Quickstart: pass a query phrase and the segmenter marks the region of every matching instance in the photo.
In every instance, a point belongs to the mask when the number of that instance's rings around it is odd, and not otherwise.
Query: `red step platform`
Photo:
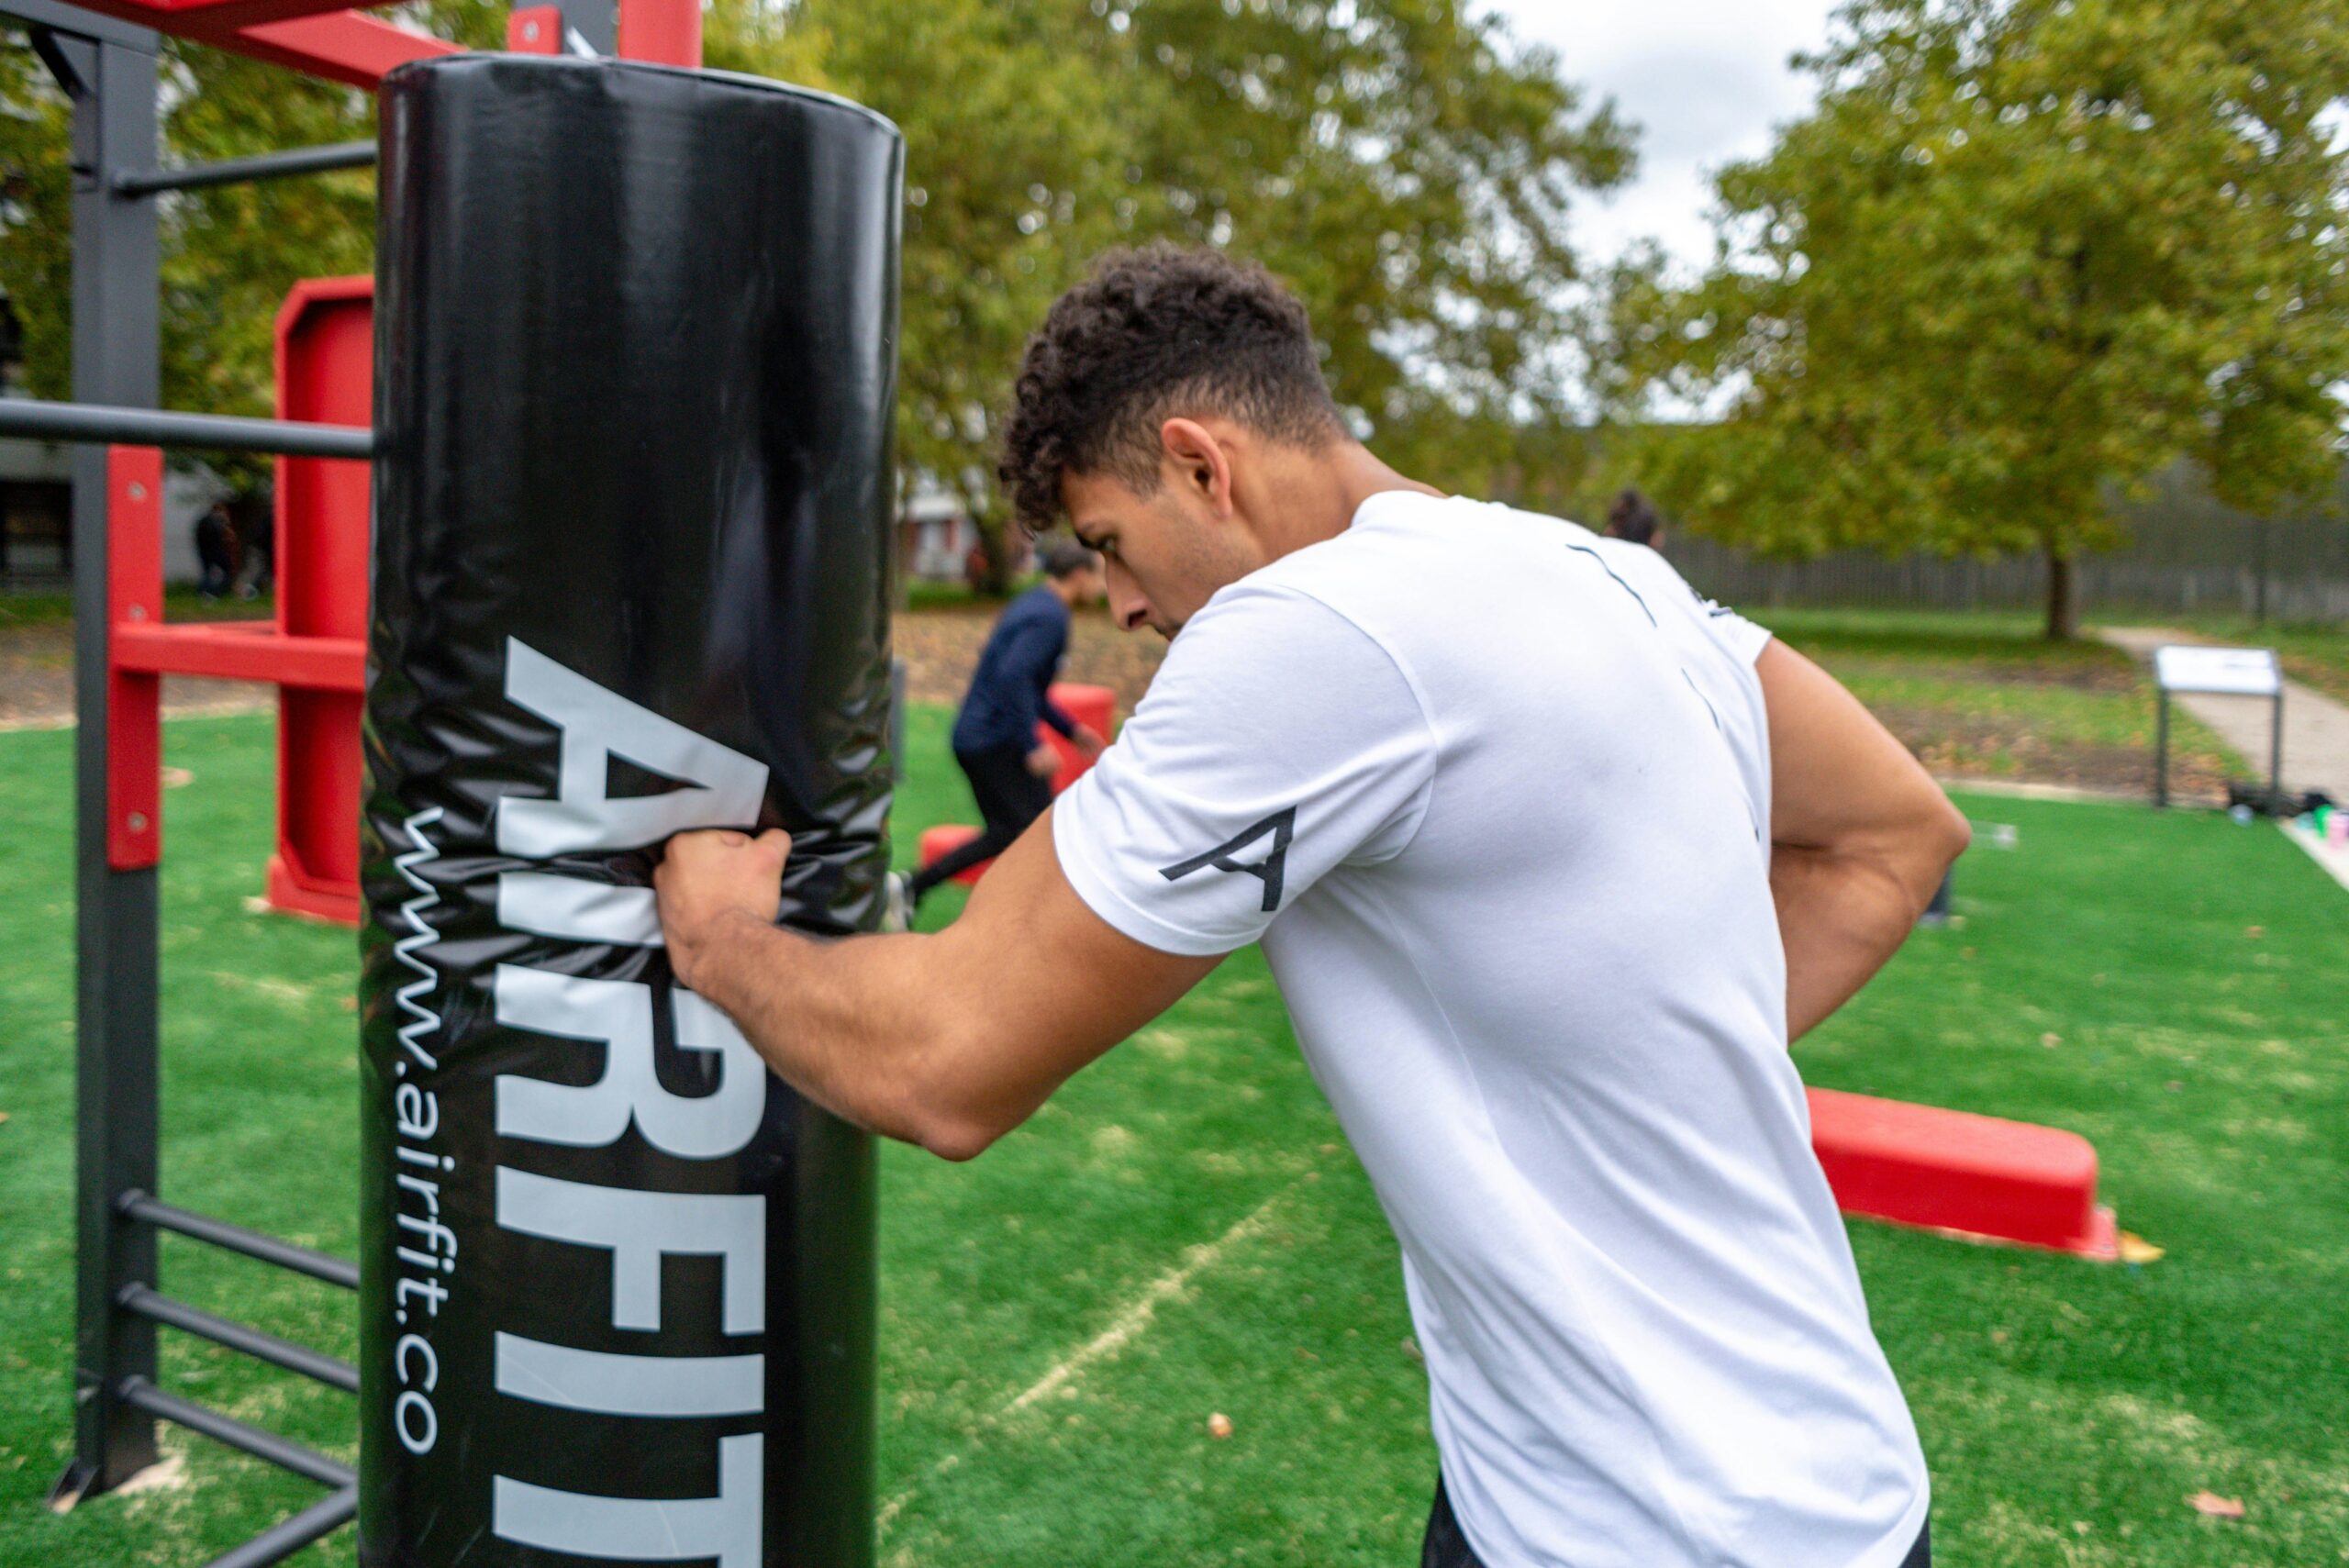
[[[918,859],[920,866],[927,867],[977,837],[980,829],[964,824],[947,824],[932,827],[923,831],[918,841]],[[950,880],[966,885],[975,884],[992,863],[992,860],[981,862],[959,873]]]
[[[1815,1087],[1809,1094],[1815,1151],[1842,1211],[1906,1225],[2043,1248],[2108,1261],[2119,1256],[2114,1211],[2096,1202],[2097,1154],[2086,1138],[2058,1129]]]
[[[1107,740],[1114,735],[1115,693],[1110,688],[1079,684],[1055,683],[1049,688],[1052,700],[1076,723],[1094,731]],[[1079,753],[1073,744],[1040,722],[1037,731],[1040,740],[1052,747],[1062,762],[1052,788],[1055,795],[1068,788],[1092,766],[1092,761]]]

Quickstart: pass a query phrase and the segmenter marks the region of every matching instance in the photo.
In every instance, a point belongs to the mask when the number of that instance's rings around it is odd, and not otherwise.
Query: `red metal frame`
[[[96,14],[208,44],[329,80],[373,89],[389,71],[412,61],[459,52],[461,46],[384,21],[330,0],[73,0]],[[694,67],[702,61],[702,17],[698,0],[618,0],[618,52],[621,58]],[[542,40],[517,41],[518,30],[509,28],[508,48],[518,52],[562,52],[560,14],[551,27],[541,26]],[[531,7],[518,17],[554,8]]]
[[[289,660],[280,679],[276,846],[266,873],[266,900],[274,907],[350,925],[361,918],[357,833],[362,782],[361,735],[368,587],[370,464],[354,461],[285,457],[277,465],[275,532],[277,646],[308,657]],[[286,420],[364,425],[372,420],[373,279],[364,275],[297,282],[275,320],[276,416]],[[304,666],[331,679],[307,683],[295,677]]]
[[[161,529],[163,467],[161,449],[115,446],[106,451],[107,577],[109,617],[113,629],[107,720],[107,862],[117,872],[152,867],[160,862],[161,851],[160,680],[154,671],[126,665],[121,654],[125,640],[161,630],[163,595]]]
[[[323,459],[284,460],[280,466],[277,563],[281,586],[275,623],[164,624],[161,550],[163,464],[158,448],[108,447],[109,714],[107,740],[108,863],[117,871],[151,867],[161,861],[161,677],[166,673],[272,683],[280,688],[279,845],[269,869],[270,901],[279,906],[354,924],[359,917],[355,861],[359,705],[364,688],[366,593],[366,464]],[[395,26],[327,0],[75,0],[92,12],[369,90],[397,65],[461,51],[456,44]],[[373,297],[372,278],[306,280],[295,287],[277,320],[278,417],[363,426],[371,420],[372,378],[347,344],[308,373],[287,347],[307,317]],[[619,56],[689,67],[702,61],[699,0],[618,0]],[[546,5],[515,12],[508,41],[518,52],[562,52],[561,11]],[[351,845],[341,844],[341,823],[352,824]]]
[[[624,59],[694,68],[701,67],[703,58],[702,15],[698,0],[619,0],[616,52]]]
[[[507,46],[509,52],[554,55],[562,50],[562,21],[560,7],[552,4],[516,7],[509,15]]]
[[[355,11],[345,10],[258,26],[224,37],[206,38],[203,41],[290,69],[373,91],[388,72],[409,61],[462,52],[457,44],[399,28]]]
[[[73,0],[90,11],[171,35],[186,38],[337,82],[372,89],[390,69],[412,61],[461,51],[459,45],[387,23],[330,0]]]

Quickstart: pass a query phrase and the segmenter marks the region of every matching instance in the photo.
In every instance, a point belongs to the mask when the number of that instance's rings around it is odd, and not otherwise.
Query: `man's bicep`
[[[1762,650],[1753,665],[1763,689],[1768,726],[1772,778],[1772,839],[1780,845],[1828,848],[1879,833],[1898,830],[1924,812],[1943,806],[1942,792],[1905,747],[1837,681],[1804,656],[1775,639]]]
[[[1022,1121],[1066,1079],[1167,1009],[1219,964],[1224,954],[1189,955],[1162,951],[1121,933],[1086,905],[1060,866],[1048,811],[995,862],[955,922],[935,939],[973,1015],[954,1035],[958,1060],[940,1065],[960,1081],[956,1099],[970,1107],[992,1137]]]

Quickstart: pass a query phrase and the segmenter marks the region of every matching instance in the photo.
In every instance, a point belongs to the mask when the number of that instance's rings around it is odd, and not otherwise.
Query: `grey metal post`
[[[2170,697],[2166,687],[2160,685],[2158,672],[2156,675],[2157,699],[2156,771],[2154,803],[2158,809],[2168,806],[2167,774]]]
[[[217,162],[120,173],[113,181],[115,192],[122,196],[140,196],[166,191],[193,189],[372,166],[377,159],[376,143],[370,140],[293,149]]]
[[[107,862],[108,565],[106,456],[104,447],[83,446],[72,456],[76,707],[77,1195],[76,1453],[52,1496],[61,1507],[119,1485],[156,1460],[154,1418],[121,1397],[127,1380],[155,1378],[155,1324],[117,1305],[125,1288],[155,1281],[155,1237],[118,1214],[115,1195],[128,1189],[154,1190],[157,1173],[158,910],[155,870],[114,871]],[[95,38],[56,32],[44,40],[43,54],[63,77],[73,104],[73,389],[82,400],[152,408],[159,395],[159,258],[155,204],[117,199],[111,189],[114,173],[156,166],[158,118],[155,34],[108,30]]]
[[[555,0],[566,34],[575,32],[599,56],[610,57],[617,53],[618,0]],[[562,52],[569,52],[569,39],[565,38]]]
[[[2280,811],[2281,784],[2281,757],[2283,746],[2285,687],[2278,657],[2277,684],[2274,698],[2271,723],[2271,766],[2270,811]]]

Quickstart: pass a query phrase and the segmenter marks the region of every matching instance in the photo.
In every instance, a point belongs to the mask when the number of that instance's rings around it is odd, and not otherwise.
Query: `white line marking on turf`
[[[2277,821],[2276,825],[2291,840],[2345,888],[2349,888],[2349,847],[2321,841],[2312,831],[2303,830],[2286,821]]]
[[[1043,1377],[1004,1407],[997,1418],[1014,1414],[1059,1389],[1093,1362],[1115,1353],[1150,1324],[1159,1305],[1181,1292],[1198,1273],[1217,1262],[1227,1249],[1264,1230],[1272,1210],[1287,1193],[1286,1187],[1237,1223],[1214,1242],[1188,1249],[1184,1264],[1161,1275],[1098,1336],[1050,1370]]]
[[[963,1444],[934,1463],[927,1473],[886,1501],[876,1515],[876,1531],[884,1532],[922,1484],[955,1467],[985,1432],[1067,1385],[1095,1362],[1113,1356],[1150,1326],[1159,1307],[1186,1289],[1196,1276],[1215,1265],[1230,1249],[1265,1231],[1275,1210],[1296,1186],[1295,1181],[1274,1194],[1213,1241],[1187,1248],[1181,1264],[1161,1274],[1119,1314],[1106,1329],[1046,1372],[1037,1382],[971,1429]]]

